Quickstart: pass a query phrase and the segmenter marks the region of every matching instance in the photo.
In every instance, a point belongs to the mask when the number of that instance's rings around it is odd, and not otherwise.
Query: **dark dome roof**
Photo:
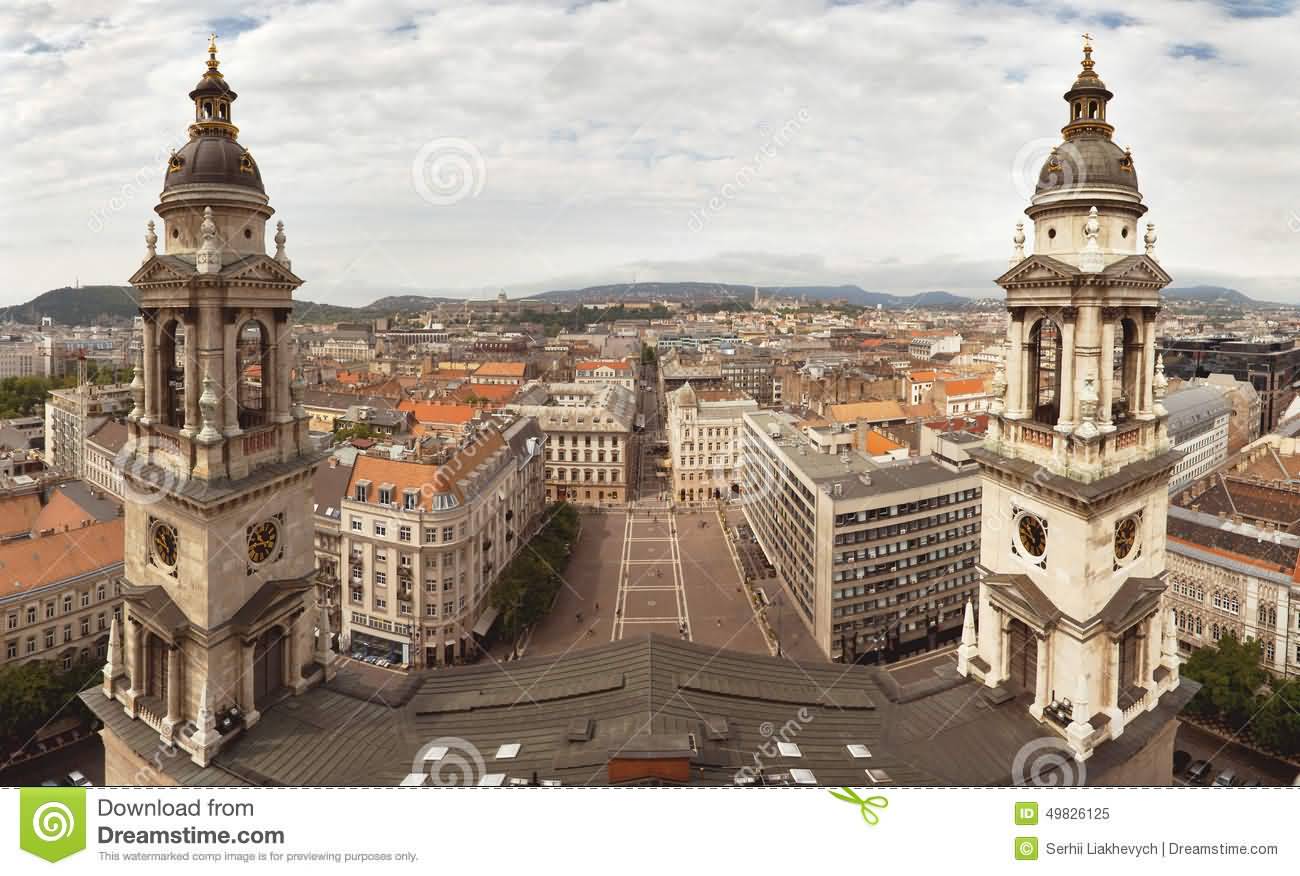
[[[1063,142],[1047,160],[1041,169],[1035,193],[1039,195],[1052,191],[1067,190],[1097,186],[1112,186],[1126,188],[1138,194],[1138,183],[1131,157],[1108,137],[1098,136],[1077,136]]]
[[[164,191],[175,186],[196,183],[208,183],[245,186],[264,193],[260,172],[255,162],[249,157],[248,162],[249,170],[244,169],[243,157],[249,153],[236,141],[226,136],[201,136],[190,141],[178,151],[172,161],[180,160],[180,167],[175,170],[168,169],[164,181]]]
[[[224,78],[218,75],[205,74],[198,82],[189,95],[192,100],[202,96],[216,96],[225,97],[232,101],[237,97]]]

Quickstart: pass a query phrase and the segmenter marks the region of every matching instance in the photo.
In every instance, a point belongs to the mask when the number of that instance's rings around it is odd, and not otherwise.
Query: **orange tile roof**
[[[0,497],[0,534],[7,535],[30,532],[42,509],[39,495],[31,493],[22,495]]]
[[[831,418],[838,422],[848,422],[857,420],[880,421],[906,419],[906,415],[898,401],[889,400],[885,401],[868,401],[831,405],[828,410]]]
[[[960,379],[943,380],[944,390],[949,397],[961,395],[980,394],[986,392],[986,382],[981,378],[964,378]]]
[[[417,422],[424,424],[446,424],[461,425],[470,421],[476,413],[476,409],[470,405],[435,402],[417,402],[409,400],[404,400],[398,405],[397,409],[402,412],[409,412],[413,414]]]
[[[31,590],[53,583],[78,577],[122,563],[124,554],[124,519],[118,519],[34,539],[25,539],[0,545],[0,597]]]
[[[95,522],[94,517],[59,489],[51,494],[47,503],[31,526],[31,532],[38,533],[52,530],[60,532],[80,527],[85,524]]]
[[[371,456],[358,456],[355,461],[345,496],[347,500],[356,501],[356,484],[361,481],[370,481],[367,504],[379,504],[379,486],[391,484],[394,488],[391,501],[402,505],[404,490],[419,490],[417,505],[421,510],[431,510],[432,496],[436,494],[452,494],[462,503],[465,498],[461,488],[462,481],[506,443],[498,430],[488,429],[479,434],[471,445],[472,455],[466,449],[458,450],[445,464],[437,464],[400,461]]]
[[[452,397],[465,401],[472,398],[485,401],[491,404],[501,404],[511,401],[518,393],[521,387],[513,385],[474,384],[463,384],[452,392]]]
[[[575,371],[578,372],[595,370],[601,368],[608,368],[617,371],[630,371],[630,363],[620,360],[597,360],[580,362],[575,365]]]
[[[509,362],[485,362],[472,373],[477,377],[485,376],[506,377],[524,377],[526,366],[524,362],[507,361]]]
[[[882,455],[900,449],[906,448],[906,445],[896,442],[874,429],[866,431],[865,450],[870,455]]]

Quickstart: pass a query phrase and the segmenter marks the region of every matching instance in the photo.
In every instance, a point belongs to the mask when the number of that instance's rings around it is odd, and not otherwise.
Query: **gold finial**
[[[1092,50],[1092,46],[1091,42],[1094,37],[1091,33],[1085,33],[1082,36],[1084,43],[1083,47],[1084,57],[1082,64],[1083,68],[1087,71],[1092,71],[1094,64],[1091,56]]]
[[[207,62],[207,66],[209,70],[216,71],[219,65],[217,58],[216,33],[210,33],[210,40],[208,48],[209,58]]]

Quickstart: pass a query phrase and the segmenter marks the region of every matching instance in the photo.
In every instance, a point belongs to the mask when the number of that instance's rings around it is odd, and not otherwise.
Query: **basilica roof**
[[[172,156],[164,181],[164,191],[180,185],[197,183],[231,185],[251,188],[264,194],[264,189],[259,169],[245,148],[231,137],[219,135],[203,135],[191,140]]]

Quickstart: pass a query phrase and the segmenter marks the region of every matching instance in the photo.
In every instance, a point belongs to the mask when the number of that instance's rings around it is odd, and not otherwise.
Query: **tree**
[[[572,543],[578,534],[579,522],[577,511],[568,503],[562,503],[551,510],[545,524],[528,544],[523,547],[502,571],[493,586],[489,598],[490,604],[499,611],[502,632],[513,639],[548,612],[563,581],[562,574],[567,565]]]
[[[67,707],[71,714],[86,718],[90,715],[82,703],[74,698],[75,694],[98,681],[100,665],[97,661],[81,661],[64,670],[51,660],[33,660],[0,668],[0,744],[6,754],[14,752],[29,741],[46,723]]]
[[[1197,649],[1182,669],[1184,675],[1201,683],[1202,687],[1187,708],[1194,714],[1207,718],[1222,718],[1235,728],[1244,725],[1258,710],[1260,699],[1257,692],[1269,677],[1261,667],[1262,645],[1258,640],[1252,640],[1242,643],[1231,632],[1220,639],[1216,646]]]
[[[1250,726],[1252,736],[1261,745],[1288,757],[1300,754],[1300,683],[1288,681],[1281,684],[1258,712]]]
[[[654,365],[657,360],[656,352],[651,346],[643,344],[641,355],[641,364],[646,365]]]

